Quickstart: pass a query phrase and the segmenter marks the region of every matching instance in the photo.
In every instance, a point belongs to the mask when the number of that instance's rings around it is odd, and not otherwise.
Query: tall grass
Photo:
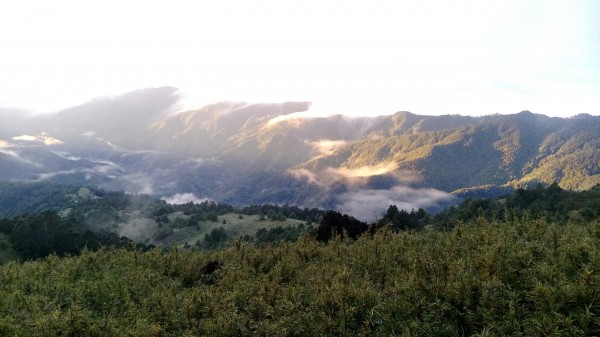
[[[305,236],[295,243],[255,246],[239,242],[227,249],[207,252],[156,249],[146,252],[130,250],[85,251],[81,256],[62,258],[53,256],[34,262],[18,263],[12,262],[0,267],[0,335],[5,336],[331,336],[523,336],[591,336],[600,334],[600,221],[549,226],[545,221],[529,220],[494,222],[478,219],[447,231],[431,230],[394,233],[384,229],[372,236],[364,236],[355,241],[333,240],[326,245]]]

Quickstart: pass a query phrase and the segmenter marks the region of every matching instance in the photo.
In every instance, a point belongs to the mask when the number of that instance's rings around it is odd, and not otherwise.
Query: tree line
[[[52,254],[60,256],[77,255],[84,249],[95,250],[112,247],[116,248],[135,247],[142,249],[147,249],[151,247],[140,243],[136,243],[125,237],[108,231],[96,232],[92,231],[72,217],[65,218],[52,211],[45,211],[35,214],[27,214],[10,219],[0,219],[0,232],[8,237],[13,248],[22,260],[31,260],[45,257]]]
[[[52,210],[0,219],[0,232],[7,236],[12,246],[23,260],[41,258],[53,253],[61,256],[78,254],[84,247],[93,250],[103,247],[125,247],[133,245],[145,246],[118,235],[106,228],[90,226],[90,222],[122,221],[122,210],[135,210],[142,215],[154,218],[159,225],[171,222],[166,215],[179,211],[188,216],[186,220],[177,218],[178,223],[161,229],[156,233],[157,237],[171,233],[174,227],[196,226],[199,221],[219,221],[217,216],[236,211],[240,214],[266,216],[272,220],[289,217],[306,221],[304,226],[284,228],[261,229],[253,235],[242,238],[246,242],[261,243],[283,241],[295,241],[305,234],[325,243],[336,236],[347,237],[354,240],[366,233],[372,235],[383,228],[388,228],[393,231],[420,231],[428,227],[447,229],[461,223],[475,220],[498,221],[512,221],[523,218],[544,220],[549,223],[563,224],[569,221],[590,221],[600,217],[600,184],[587,191],[577,192],[563,190],[555,184],[545,187],[540,185],[530,189],[517,189],[513,193],[495,198],[470,198],[437,214],[430,214],[422,209],[407,211],[390,204],[380,220],[370,224],[332,210],[309,209],[286,205],[253,205],[238,209],[230,205],[209,201],[173,205],[146,195],[130,195],[123,192],[115,192],[96,189],[91,190],[93,197],[82,200],[65,215]],[[206,248],[219,248],[231,244],[235,238],[230,238],[224,228],[218,228],[205,235]]]

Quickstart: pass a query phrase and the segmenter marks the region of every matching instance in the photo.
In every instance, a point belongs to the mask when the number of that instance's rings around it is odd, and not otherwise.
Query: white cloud
[[[194,158],[189,161],[193,162],[195,167],[198,168],[203,166],[212,165],[217,165],[222,164],[221,160],[218,159],[213,157],[210,157],[206,158]]]
[[[73,169],[69,170],[66,170],[53,172],[43,173],[39,174],[38,180],[40,181],[50,179],[60,175],[66,175],[73,174],[77,172],[77,170]]]
[[[336,140],[323,139],[319,140],[310,142],[305,142],[310,145],[321,155],[325,155],[325,156],[333,154],[335,150],[341,147],[347,143],[346,141],[342,140]]]
[[[3,149],[0,145],[0,153],[10,156],[15,158],[20,159],[20,157],[19,155],[16,151],[8,150]]]
[[[0,140],[0,149],[5,148],[9,148],[13,146],[12,144],[6,141],[2,140]]]
[[[346,178],[352,178],[367,177],[386,174],[395,171],[399,166],[395,163],[391,162],[389,163],[383,163],[375,165],[368,165],[356,168],[352,168],[342,167],[335,168],[331,167],[324,170],[324,174],[338,176]]]
[[[37,137],[35,136],[25,135],[21,135],[23,136],[16,136],[12,138],[13,140],[28,141],[32,142],[33,141],[37,141]]]
[[[173,195],[172,196],[160,198],[170,204],[183,204],[191,202],[196,203],[202,203],[202,202],[210,200],[211,199],[205,198],[200,198],[195,195],[192,193],[177,193]]]
[[[79,161],[83,158],[77,156],[73,156],[67,152],[57,151],[53,151],[51,152],[61,157],[62,158],[72,161]]]
[[[152,177],[143,173],[131,173],[133,174],[128,174],[121,177],[124,183],[128,184],[132,187],[125,189],[128,190],[132,190],[140,194],[148,194],[150,195],[154,193],[154,181]]]
[[[368,165],[354,168],[342,167],[329,167],[315,172],[307,169],[301,168],[292,169],[287,172],[296,179],[305,179],[310,183],[326,187],[343,178],[345,184],[355,186],[364,186],[367,182],[366,178],[374,176],[385,175],[392,177],[398,183],[409,185],[422,180],[421,175],[416,172],[407,171],[398,169],[398,165],[393,162],[381,163],[374,165]]]
[[[60,140],[47,135],[45,132],[44,132],[39,135],[34,136],[28,135],[24,135],[12,137],[12,139],[17,141],[34,142],[42,143],[49,146],[62,144],[64,143]]]
[[[320,180],[316,174],[307,169],[292,169],[287,172],[295,178],[301,180],[301,179],[305,179],[310,183],[318,185],[322,185],[323,184]]]
[[[384,190],[366,189],[354,189],[337,197],[338,203],[335,208],[342,212],[350,214],[359,219],[366,221],[374,221],[380,218],[389,205],[393,204],[400,208],[408,211],[420,208],[426,208],[451,201],[456,198],[451,194],[431,188],[417,189],[405,186],[396,186],[392,188]]]

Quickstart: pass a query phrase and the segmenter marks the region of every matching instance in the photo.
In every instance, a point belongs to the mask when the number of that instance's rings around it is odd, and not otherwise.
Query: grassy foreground
[[[371,237],[365,236],[354,242],[335,240],[326,245],[304,236],[299,242],[258,247],[239,243],[228,249],[210,252],[153,250],[145,252],[133,250],[84,251],[81,256],[62,258],[51,256],[40,261],[21,263],[11,262],[0,267],[0,336],[385,336],[395,335],[414,336],[559,336],[591,336],[600,334],[600,222],[551,225],[536,220],[502,223],[479,220],[444,231],[401,232],[396,234],[384,230]]]

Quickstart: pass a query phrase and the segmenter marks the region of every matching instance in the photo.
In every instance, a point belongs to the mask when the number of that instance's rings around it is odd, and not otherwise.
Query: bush
[[[477,221],[463,223],[447,231],[393,232],[385,228],[371,235],[364,235],[352,240],[334,235],[326,245],[304,235],[297,242],[255,246],[239,242],[232,248],[204,252],[154,249],[144,252],[134,249],[84,251],[80,256],[60,258],[52,255],[42,260],[20,264],[11,263],[0,267],[0,307],[5,315],[0,317],[0,335],[38,336],[57,335],[117,336],[272,335],[280,336],[427,335],[435,336],[480,335],[598,335],[600,331],[600,273],[600,221],[548,225],[544,219],[526,221],[517,219],[511,222]],[[216,229],[209,234],[210,240],[226,237],[223,229]]]

